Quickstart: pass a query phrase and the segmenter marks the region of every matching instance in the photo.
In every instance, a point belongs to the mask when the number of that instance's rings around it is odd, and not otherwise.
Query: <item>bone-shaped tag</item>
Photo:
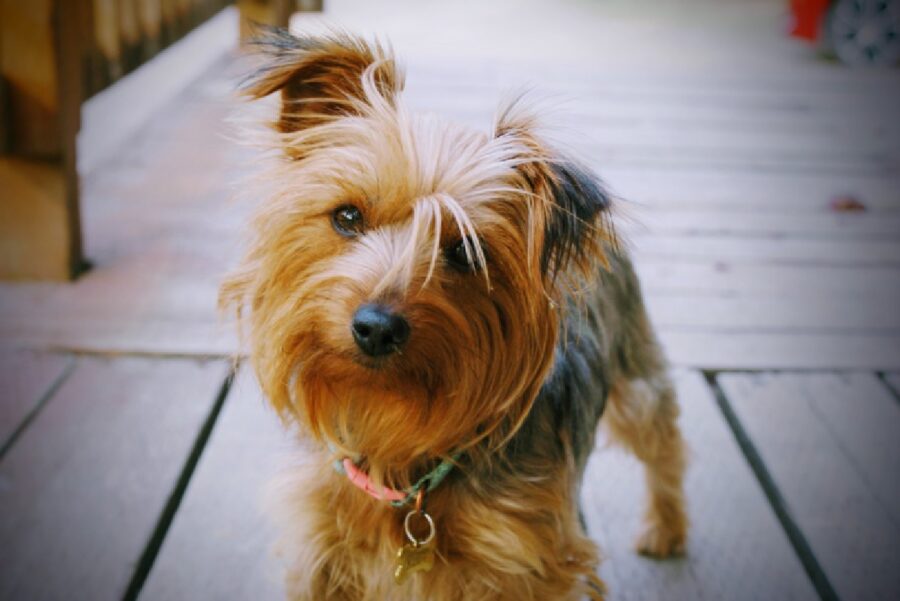
[[[408,579],[410,575],[416,572],[426,572],[432,569],[434,562],[434,548],[431,544],[415,546],[411,544],[405,544],[398,551],[396,555],[396,561],[394,575],[395,583],[402,584]]]

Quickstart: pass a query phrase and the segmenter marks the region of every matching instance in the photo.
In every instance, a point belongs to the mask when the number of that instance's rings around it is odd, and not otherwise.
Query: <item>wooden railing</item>
[[[88,97],[152,58],[156,54],[231,3],[230,0],[93,0],[86,5],[83,30],[90,32],[89,43],[84,59],[86,90]]]
[[[75,151],[75,139],[80,127],[80,108],[83,101],[128,73],[230,3],[226,0],[0,0],[0,278],[72,279],[86,268],[82,247]],[[321,10],[321,0],[236,0],[244,23],[251,20],[285,27],[294,9]]]

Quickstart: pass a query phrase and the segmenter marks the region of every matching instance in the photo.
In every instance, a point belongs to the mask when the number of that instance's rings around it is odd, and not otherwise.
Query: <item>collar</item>
[[[423,489],[427,492],[433,491],[445,478],[453,468],[460,455],[459,453],[449,458],[444,460],[410,487],[402,491],[395,490],[388,487],[376,487],[367,473],[362,470],[348,457],[334,462],[334,470],[346,476],[351,483],[376,499],[389,501],[393,507],[402,507],[414,501],[419,491]]]

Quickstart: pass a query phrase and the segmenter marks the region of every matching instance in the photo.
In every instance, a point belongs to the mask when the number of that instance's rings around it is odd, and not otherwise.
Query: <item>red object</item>
[[[812,41],[818,40],[820,32],[820,26],[825,15],[829,7],[830,0],[790,0],[791,10],[794,20],[790,33],[792,36]]]
[[[830,207],[833,212],[843,213],[852,212],[863,212],[867,210],[865,205],[859,199],[854,196],[848,194],[833,198],[830,203]]]

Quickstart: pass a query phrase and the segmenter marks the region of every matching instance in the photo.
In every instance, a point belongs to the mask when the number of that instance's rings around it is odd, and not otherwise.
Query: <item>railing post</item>
[[[295,11],[295,0],[238,0],[237,4],[240,12],[240,37],[242,41],[253,36],[253,24],[261,24],[285,28],[289,25],[290,16]]]
[[[324,7],[324,0],[236,0],[241,15],[240,26],[240,37],[243,42],[253,35],[252,23],[256,23],[284,28],[288,27],[291,15],[296,11],[322,11]]]
[[[80,126],[80,106],[82,99],[82,46],[87,32],[78,31],[84,20],[79,17],[86,0],[0,0],[0,77],[2,81],[0,161],[0,279],[71,279],[83,269],[75,148],[75,139]]]

